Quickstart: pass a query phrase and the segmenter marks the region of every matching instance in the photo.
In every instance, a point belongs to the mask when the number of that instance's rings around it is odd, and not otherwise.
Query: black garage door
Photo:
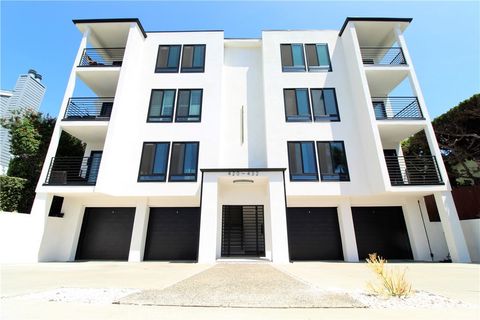
[[[402,207],[352,207],[352,211],[358,252],[360,260],[368,257],[368,254],[374,252],[387,259],[412,259],[412,254],[404,217]]]
[[[84,216],[78,245],[76,255],[76,260],[128,260],[131,239],[135,213],[135,208],[86,208]]]
[[[343,260],[343,253],[337,213],[337,208],[320,208],[287,208],[287,221],[288,237],[290,260]]]
[[[199,231],[200,225],[200,208],[183,207],[185,208],[151,208],[150,211],[147,236],[145,248],[144,260],[197,260],[198,254]]]

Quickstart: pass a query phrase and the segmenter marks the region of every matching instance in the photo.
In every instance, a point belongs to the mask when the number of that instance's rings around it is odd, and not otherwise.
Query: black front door
[[[403,177],[396,150],[394,149],[385,149],[384,151],[383,149],[389,175],[392,186],[399,185],[403,185],[404,183]]]
[[[260,257],[265,255],[264,222],[264,211],[262,205],[254,205],[242,206],[234,205],[232,206],[223,206],[222,213],[222,257],[237,256],[251,256]]]

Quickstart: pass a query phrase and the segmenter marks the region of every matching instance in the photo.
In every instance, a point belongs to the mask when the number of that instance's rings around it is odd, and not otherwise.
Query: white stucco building
[[[279,263],[302,260],[361,260],[370,252],[377,252],[391,260],[444,260],[449,253],[454,262],[469,262],[470,256],[451,194],[448,180],[424,100],[403,34],[412,19],[394,18],[347,18],[341,30],[263,31],[261,39],[225,39],[223,31],[145,32],[138,19],[73,20],[83,36],[72,67],[65,94],[37,190],[37,194],[31,214],[34,221],[32,260],[41,261],[66,261],[90,259],[149,260],[192,260],[207,264],[228,257],[255,257]],[[55,158],[61,131],[66,131],[86,143],[85,158]],[[400,141],[421,130],[425,131],[429,147],[422,158],[403,157]],[[423,196],[435,194],[442,225],[429,222]],[[80,81],[97,93],[97,97],[76,97],[75,88]],[[400,86],[409,88],[409,95],[394,96]]]

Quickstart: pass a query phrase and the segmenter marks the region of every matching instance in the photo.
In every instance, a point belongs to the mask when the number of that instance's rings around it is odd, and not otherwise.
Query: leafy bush
[[[14,177],[4,176],[0,176],[0,209],[3,211],[22,211],[23,206],[22,206],[24,194],[24,190],[27,182],[27,180],[25,179]]]
[[[397,269],[391,269],[386,267],[387,260],[379,256],[375,253],[371,253],[366,260],[370,268],[376,275],[379,280],[379,284],[368,283],[369,289],[375,294],[377,294],[395,297],[406,297],[412,292],[410,283],[405,278],[405,274],[406,270],[401,271]]]

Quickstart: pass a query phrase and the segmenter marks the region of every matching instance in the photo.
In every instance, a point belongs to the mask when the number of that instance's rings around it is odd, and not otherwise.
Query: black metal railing
[[[83,121],[100,120],[109,120],[112,110],[114,99],[113,97],[75,97],[69,99],[68,103],[63,120]]]
[[[88,66],[96,67],[109,66],[121,66],[122,64],[125,48],[86,48],[83,52],[79,65],[83,67]]]
[[[90,157],[53,157],[51,160],[45,183],[45,185],[95,185],[96,183],[98,173],[101,160],[101,155]]]
[[[417,97],[372,97],[372,102],[376,119],[378,120],[393,119],[404,120],[406,119],[411,120],[415,120],[424,119]]]
[[[443,182],[435,156],[385,156],[385,158],[392,186],[417,185],[436,185],[443,184]]]
[[[363,65],[406,65],[406,61],[403,52],[402,48],[398,47],[361,47],[360,49],[362,57]]]

